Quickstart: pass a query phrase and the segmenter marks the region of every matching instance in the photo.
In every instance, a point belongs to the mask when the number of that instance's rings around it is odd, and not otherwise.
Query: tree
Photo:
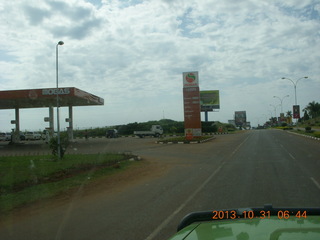
[[[63,132],[60,136],[60,156],[62,159],[66,150],[69,145],[69,141],[68,136],[67,134]],[[53,156],[56,157],[57,157],[58,153],[58,138],[56,137],[52,137],[49,142],[49,146],[52,151]]]
[[[308,112],[306,111],[304,111],[303,121],[306,121],[310,119],[309,116]]]
[[[309,103],[303,110],[306,114],[307,111],[308,116],[311,118],[315,118],[320,116],[320,103],[313,101]]]
[[[292,117],[292,113],[293,112],[289,111],[286,113],[286,117]]]

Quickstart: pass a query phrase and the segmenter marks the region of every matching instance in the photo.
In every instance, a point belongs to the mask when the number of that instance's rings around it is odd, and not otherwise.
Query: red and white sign
[[[184,72],[183,75],[183,88],[194,87],[199,87],[198,72]]]

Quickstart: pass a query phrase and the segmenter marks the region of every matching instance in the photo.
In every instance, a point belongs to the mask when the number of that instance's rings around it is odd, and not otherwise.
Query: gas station
[[[20,123],[19,110],[29,108],[48,108],[49,116],[44,118],[44,121],[49,122],[49,126],[47,129],[52,137],[54,133],[54,107],[69,107],[69,116],[65,120],[69,123],[68,132],[69,140],[73,140],[73,107],[78,106],[87,106],[104,105],[104,99],[79,89],[74,87],[68,87],[64,88],[52,88],[36,89],[16,90],[0,91],[0,109],[15,109],[15,119],[10,122],[16,125],[12,137],[12,142],[20,142]]]

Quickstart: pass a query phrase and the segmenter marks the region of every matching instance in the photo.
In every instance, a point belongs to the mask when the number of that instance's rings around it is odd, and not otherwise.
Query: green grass
[[[304,135],[310,136],[318,138],[320,138],[320,132],[318,131],[311,132],[307,132],[302,130],[293,130],[292,132],[298,133]]]
[[[129,157],[124,155],[116,154],[91,154],[89,155],[66,155],[61,161],[53,161],[51,156],[27,156],[5,157],[0,157],[0,213],[5,213],[16,207],[39,200],[48,198],[88,183],[96,179],[125,169],[134,162],[126,161]]]

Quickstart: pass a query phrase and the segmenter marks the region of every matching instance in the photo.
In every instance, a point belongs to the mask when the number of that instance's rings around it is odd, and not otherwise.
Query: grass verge
[[[294,132],[299,134],[313,137],[320,138],[320,132],[318,131],[314,131],[308,132],[300,130],[293,130],[290,132]]]
[[[43,199],[49,198],[62,193],[65,193],[72,189],[89,183],[98,178],[113,174],[128,168],[135,161],[128,161],[132,156],[117,154],[88,154],[84,155],[66,155],[61,161],[53,161],[51,156],[27,156],[5,157],[0,157],[0,214],[4,214],[17,207]]]

